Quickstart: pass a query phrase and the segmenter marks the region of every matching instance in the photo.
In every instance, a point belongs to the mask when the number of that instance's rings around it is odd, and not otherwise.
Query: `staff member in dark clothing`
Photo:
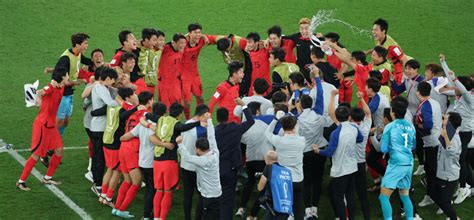
[[[241,151],[240,146],[241,137],[255,122],[251,113],[245,104],[239,97],[235,99],[236,104],[242,106],[245,117],[248,120],[239,124],[232,122],[228,122],[229,114],[228,110],[224,108],[219,108],[217,112],[217,118],[218,124],[215,129],[216,140],[219,151],[219,162],[220,166],[219,168],[222,191],[220,210],[220,219],[232,219],[235,194],[235,190],[237,182],[237,174],[242,165]]]

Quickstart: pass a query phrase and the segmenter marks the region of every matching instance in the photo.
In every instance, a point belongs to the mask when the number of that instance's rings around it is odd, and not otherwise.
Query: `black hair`
[[[136,60],[137,57],[136,56],[134,53],[126,52],[124,52],[120,57],[120,59],[122,63],[126,62],[130,59]]]
[[[467,91],[471,91],[473,86],[473,81],[470,77],[466,76],[458,76],[457,78],[461,84],[465,87]]]
[[[324,37],[327,38],[331,39],[332,42],[338,42],[340,38],[340,35],[338,33],[334,32],[330,32],[326,34],[325,33]]]
[[[431,86],[428,82],[424,81],[423,81],[418,84],[417,90],[420,94],[421,96],[425,97],[430,96],[431,90]]]
[[[358,122],[363,121],[365,117],[365,113],[362,108],[358,107],[353,107],[352,109],[351,107],[351,111],[350,115],[353,121]]]
[[[147,91],[145,91],[141,92],[138,96],[139,104],[142,105],[146,105],[149,101],[153,99],[153,94],[151,92]]]
[[[313,99],[308,95],[302,95],[300,99],[301,107],[304,109],[311,108],[313,104]]]
[[[393,120],[392,116],[391,115],[391,108],[384,108],[383,115],[384,119],[385,118],[390,122],[394,121]]]
[[[124,30],[120,32],[118,36],[119,38],[119,40],[122,46],[123,46],[125,41],[127,41],[128,35],[131,34],[132,34],[132,32],[128,30]]]
[[[255,42],[261,41],[260,40],[260,35],[256,32],[250,32],[246,37],[246,39],[251,39]]]
[[[319,59],[323,59],[325,55],[325,54],[321,49],[320,47],[313,47],[311,50],[311,55],[313,55],[317,58]]]
[[[222,38],[217,41],[217,49],[220,51],[226,51],[229,47],[231,44],[231,39],[227,38]]]
[[[460,114],[456,112],[449,112],[448,114],[449,118],[448,116],[448,122],[452,124],[451,125],[455,128],[453,129],[456,129],[461,126],[462,120],[462,118]]]
[[[280,103],[276,103],[274,106],[274,114],[275,114],[279,111],[284,111],[282,112],[288,113],[288,106],[286,104]]]
[[[223,123],[227,122],[229,117],[229,113],[227,109],[222,107],[218,109],[216,114],[216,118],[219,123]]]
[[[268,35],[274,34],[278,36],[279,37],[281,37],[282,33],[282,30],[280,26],[276,25],[275,25],[271,27],[267,30]]]
[[[413,69],[418,69],[420,68],[420,64],[417,60],[413,59],[410,59],[412,60],[408,60],[405,64],[405,67],[411,67]]]
[[[196,148],[202,150],[200,151],[205,151],[209,150],[209,140],[208,142],[207,138],[198,138],[196,141]]]
[[[118,78],[118,74],[117,74],[116,70],[108,67],[105,67],[101,72],[100,79],[102,80],[106,80],[108,78],[117,80],[116,79]]]
[[[148,39],[148,40],[152,38],[152,36],[156,36],[158,37],[157,31],[155,29],[151,28],[143,28],[141,33],[142,35],[142,40]]]
[[[381,18],[377,19],[376,22],[375,20],[373,24],[375,25],[379,25],[381,30],[381,31],[385,31],[385,34],[389,33],[388,32],[389,25],[387,21]]]
[[[287,99],[287,95],[281,91],[276,91],[278,92],[275,92],[272,96],[271,100],[273,104],[282,102],[286,102]]]
[[[401,96],[397,96],[392,99],[391,105],[391,109],[394,114],[396,119],[402,119],[405,117],[408,106],[408,100],[405,98]]]
[[[162,116],[166,113],[167,109],[167,107],[164,103],[157,101],[158,102],[154,102],[152,106],[152,111],[153,115]]]
[[[372,70],[370,71],[369,72],[369,77],[371,78],[375,78],[379,80],[380,82],[383,79],[382,74],[380,71],[376,70]]]
[[[184,108],[182,105],[177,102],[173,102],[175,103],[172,103],[169,109],[169,115],[172,117],[176,118],[183,112]]]
[[[349,108],[345,106],[340,106],[340,105],[335,109],[336,118],[339,122],[343,122],[348,120],[350,115],[350,108]]]
[[[247,104],[247,105],[249,109],[252,114],[252,115],[256,115],[258,110],[259,111],[261,112],[260,106],[261,108],[261,104],[262,103],[258,102],[253,101],[255,102],[251,102]]]
[[[72,47],[75,47],[77,43],[78,44],[82,44],[82,43],[90,38],[87,34],[83,33],[76,33],[71,36],[71,39]]]
[[[173,41],[176,42],[177,42],[181,39],[186,39],[186,38],[183,34],[179,33],[177,33],[173,35]]]
[[[197,105],[195,110],[195,114],[193,115],[197,116],[201,116],[204,115],[204,114],[209,112],[210,110],[208,106],[204,104],[199,104],[201,105]]]
[[[90,55],[91,59],[95,53],[98,52],[99,52],[103,55],[104,54],[102,50],[99,48],[97,48],[93,50],[92,51]]]
[[[386,59],[388,54],[388,50],[385,48],[381,46],[375,46],[373,50],[376,52],[378,56],[383,57],[384,61]]]
[[[157,37],[163,36],[164,37],[165,37],[165,33],[162,31],[157,29],[156,31],[157,33]]]
[[[351,55],[355,60],[360,61],[365,67],[368,64],[366,60],[366,54],[362,51],[353,51]]]
[[[297,84],[301,87],[304,87],[305,85],[305,79],[302,73],[298,72],[294,72],[289,75],[289,79],[290,79],[292,83],[296,83]]]
[[[425,70],[429,70],[431,72],[435,75],[439,75],[439,74],[443,73],[443,69],[442,68],[439,64],[434,63],[430,63],[426,65],[425,66]]]
[[[51,77],[51,79],[57,82],[57,83],[61,83],[63,81],[63,77],[65,77],[67,73],[68,72],[66,68],[62,67],[56,67],[53,71]]]
[[[110,67],[104,66],[99,66],[99,68],[98,66],[94,72],[94,79],[96,80],[100,80],[101,78],[102,72],[106,69]]]
[[[232,62],[228,64],[229,77],[230,77],[240,69],[244,67],[244,64],[242,62],[238,61],[232,61]]]
[[[188,32],[191,32],[195,30],[202,30],[202,26],[198,23],[191,23],[190,25],[189,23],[187,30],[188,28]]]
[[[371,77],[366,80],[366,86],[371,89],[372,89],[373,92],[376,93],[380,91],[381,85],[380,81],[376,78]]]
[[[253,85],[254,87],[255,92],[260,95],[264,94],[268,89],[269,88],[269,84],[268,83],[265,79],[261,78],[256,78]]]
[[[273,48],[271,52],[269,53],[273,55],[274,59],[278,59],[281,62],[285,62],[286,51],[283,49],[279,47],[277,48]]]
[[[350,109],[351,107],[350,103],[344,102],[342,102],[337,105],[339,106],[344,106]]]
[[[290,131],[294,129],[297,122],[296,118],[293,116],[284,116],[284,117],[280,119],[280,122],[284,131]]]
[[[118,89],[118,95],[124,100],[129,97],[133,95],[134,93],[133,89],[129,87],[122,87]]]

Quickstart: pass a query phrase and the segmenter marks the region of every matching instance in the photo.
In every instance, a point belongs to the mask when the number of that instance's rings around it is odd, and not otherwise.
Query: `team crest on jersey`
[[[219,99],[220,93],[219,92],[215,92],[213,96],[217,99],[218,97]]]

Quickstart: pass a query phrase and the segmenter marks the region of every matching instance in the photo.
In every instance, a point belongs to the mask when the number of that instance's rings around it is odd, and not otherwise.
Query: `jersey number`
[[[403,133],[402,135],[404,138],[404,144],[407,149],[408,145],[408,133]]]

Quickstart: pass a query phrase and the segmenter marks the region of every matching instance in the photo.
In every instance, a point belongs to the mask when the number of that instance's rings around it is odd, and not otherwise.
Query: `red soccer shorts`
[[[181,88],[181,83],[177,84],[175,83],[171,83],[171,84],[164,81],[160,81],[158,85],[159,99],[162,102],[168,107],[173,103],[176,102],[181,103],[182,99]]]
[[[194,80],[183,80],[182,83],[182,90],[183,100],[187,102],[190,102],[192,99],[192,95],[196,96],[197,97],[201,97],[203,93],[202,87],[202,83],[200,77],[195,77]]]
[[[120,168],[122,173],[127,173],[127,174],[132,170],[139,167],[138,163],[139,157],[139,148],[134,146],[132,146],[136,144],[134,140],[132,138],[132,140],[125,142],[123,142],[119,151],[120,164]],[[140,143],[137,140],[138,144]]]
[[[155,189],[160,190],[172,190],[179,189],[179,178],[178,165],[176,161],[172,160],[156,161],[155,159],[154,164],[154,185]]]
[[[48,150],[53,150],[63,146],[62,140],[58,130],[56,127],[48,128],[42,123],[38,120],[35,120],[32,127],[32,135],[31,150],[32,154],[36,155],[40,157],[45,157]]]
[[[120,163],[119,155],[119,151],[117,148],[116,150],[105,148],[107,147],[103,147],[104,155],[107,169],[108,168],[114,170],[118,170],[120,171],[119,167]]]

